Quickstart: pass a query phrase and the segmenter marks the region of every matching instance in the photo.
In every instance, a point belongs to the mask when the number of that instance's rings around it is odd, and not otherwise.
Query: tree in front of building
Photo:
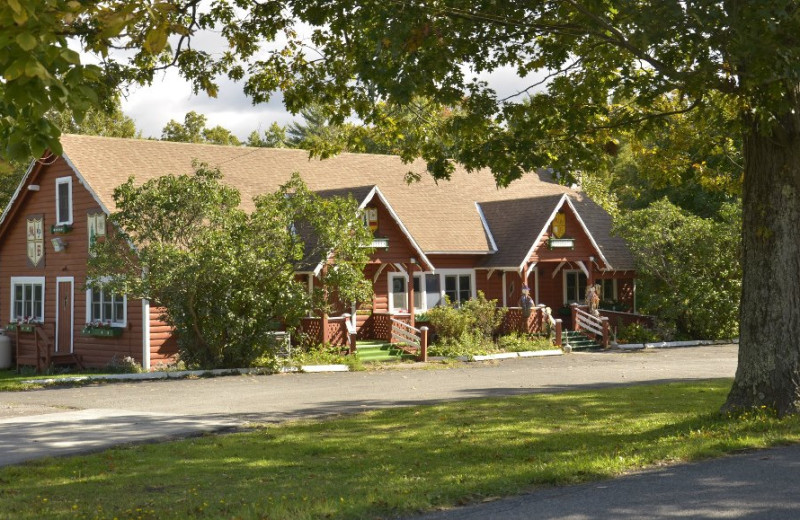
[[[146,299],[163,310],[163,319],[175,329],[181,359],[191,366],[207,368],[248,366],[271,361],[275,352],[274,330],[282,323],[292,329],[313,305],[306,281],[299,281],[294,272],[312,258],[331,265],[326,271],[333,274],[322,279],[332,291],[350,298],[365,297],[361,283],[353,283],[355,270],[362,270],[369,256],[367,229],[358,217],[357,204],[351,199],[323,199],[308,191],[296,176],[274,193],[259,198],[251,215],[240,209],[239,191],[223,184],[221,172],[201,165],[193,175],[166,175],[137,186],[132,178],[114,191],[117,211],[109,217],[117,232],[105,242],[94,244],[89,263],[89,277],[106,289],[135,298]],[[297,229],[298,217],[317,239],[311,247]]]
[[[625,237],[635,257],[638,277],[637,292],[639,310],[659,317],[683,339],[728,339],[738,336],[739,325],[739,303],[741,288],[741,206],[739,202],[723,204],[716,218],[703,218],[680,208],[665,198],[650,204],[647,208],[620,213],[614,230]]]

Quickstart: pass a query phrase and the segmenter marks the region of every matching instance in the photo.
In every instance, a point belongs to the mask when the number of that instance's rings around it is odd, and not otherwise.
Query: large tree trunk
[[[733,386],[723,409],[730,410],[766,406],[782,415],[800,412],[800,107],[798,91],[791,93],[797,113],[784,115],[769,131],[761,131],[757,123],[748,122],[744,143],[745,167],[743,203],[743,279],[740,318],[740,338],[738,368]]]

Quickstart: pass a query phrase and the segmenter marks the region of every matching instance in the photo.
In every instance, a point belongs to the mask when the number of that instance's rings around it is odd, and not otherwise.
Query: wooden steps
[[[594,340],[588,337],[582,333],[577,331],[564,331],[562,339],[563,344],[570,346],[573,351],[584,350],[602,349],[602,346]]]

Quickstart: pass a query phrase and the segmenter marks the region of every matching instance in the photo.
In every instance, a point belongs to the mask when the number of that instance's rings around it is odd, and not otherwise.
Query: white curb
[[[647,349],[670,348],[674,348],[698,346],[720,345],[729,344],[739,344],[739,339],[737,338],[727,340],[699,340],[683,341],[661,342],[630,344],[618,344],[615,348],[623,350],[638,350]]]

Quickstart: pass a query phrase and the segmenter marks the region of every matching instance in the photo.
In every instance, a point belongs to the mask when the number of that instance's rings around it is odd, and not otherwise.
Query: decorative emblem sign
[[[368,226],[373,232],[377,230],[378,226],[378,212],[377,208],[365,208],[365,218]]]
[[[31,217],[27,219],[27,256],[33,266],[38,267],[44,256],[44,244],[43,221],[42,217]]]
[[[552,224],[552,235],[556,238],[561,238],[564,236],[566,229],[566,216],[562,211],[556,214]]]

